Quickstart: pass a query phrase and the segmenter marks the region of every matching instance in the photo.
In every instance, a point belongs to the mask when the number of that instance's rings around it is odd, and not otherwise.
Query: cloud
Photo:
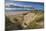
[[[17,4],[13,3],[6,3],[5,6],[7,7],[11,7],[11,5],[14,6]]]
[[[16,10],[16,8],[5,8],[5,10]]]

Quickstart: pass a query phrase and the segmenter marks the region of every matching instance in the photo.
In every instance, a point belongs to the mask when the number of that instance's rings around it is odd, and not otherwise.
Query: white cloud
[[[4,8],[7,10],[16,10],[16,8]]]
[[[6,3],[6,5],[17,5],[14,3]]]
[[[13,3],[6,3],[5,5],[6,7],[10,7],[10,5],[16,6],[15,5],[17,4]]]

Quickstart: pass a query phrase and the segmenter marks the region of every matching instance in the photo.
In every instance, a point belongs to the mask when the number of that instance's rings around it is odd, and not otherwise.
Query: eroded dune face
[[[23,15],[8,15],[6,21],[6,22],[9,21],[12,23],[7,22],[9,23],[6,24],[7,26],[6,25],[6,29],[11,30],[17,30],[15,29],[19,30],[17,29],[22,29],[22,26],[21,25],[23,21],[23,17],[22,19]],[[7,20],[8,19],[10,20]],[[8,25],[7,24],[8,24],[10,25]]]
[[[27,27],[27,24],[28,26],[31,21],[32,23],[32,18],[36,15],[33,13],[28,13],[28,14],[24,16],[24,20],[22,26],[24,26],[24,28]]]
[[[11,23],[19,25],[23,22],[24,18],[23,20],[24,15],[17,14],[19,15],[11,15],[7,16],[9,19]]]
[[[43,24],[44,26],[43,21],[44,21],[43,18],[44,17],[43,13],[39,12],[38,13],[34,13],[28,12],[30,13],[18,14],[14,15],[10,15],[6,16],[9,18],[9,21],[17,26],[20,26],[18,25],[22,26],[22,29],[27,29],[32,28],[30,29],[35,28],[43,28]]]
[[[43,21],[41,21],[43,18],[43,13],[39,12],[41,13],[35,13],[37,14],[33,13],[28,13],[28,14],[24,16],[24,20],[22,26],[25,28],[38,28],[43,27],[44,23],[43,25]]]

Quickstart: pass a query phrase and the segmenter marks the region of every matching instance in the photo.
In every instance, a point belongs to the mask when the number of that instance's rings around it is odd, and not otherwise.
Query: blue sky
[[[16,5],[19,6],[19,5],[24,6],[24,5],[28,6],[32,6],[34,8],[39,9],[43,9],[44,7],[44,3],[32,2],[16,2]]]
[[[44,3],[36,2],[17,2],[13,0],[6,0],[7,5],[10,5],[9,3],[13,3],[11,5],[16,6],[30,6],[36,9],[43,9],[44,7]]]

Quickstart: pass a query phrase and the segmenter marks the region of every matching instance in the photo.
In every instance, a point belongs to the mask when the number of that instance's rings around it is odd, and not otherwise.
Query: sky
[[[43,3],[33,2],[16,2],[16,5],[19,6],[25,6],[23,5],[28,6],[32,6],[34,8],[39,9],[43,9],[44,8],[44,4]]]
[[[6,0],[5,3],[6,1],[6,6],[11,6],[9,5],[18,6],[30,6],[36,9],[44,9],[44,3],[36,2],[17,2],[13,0]]]

